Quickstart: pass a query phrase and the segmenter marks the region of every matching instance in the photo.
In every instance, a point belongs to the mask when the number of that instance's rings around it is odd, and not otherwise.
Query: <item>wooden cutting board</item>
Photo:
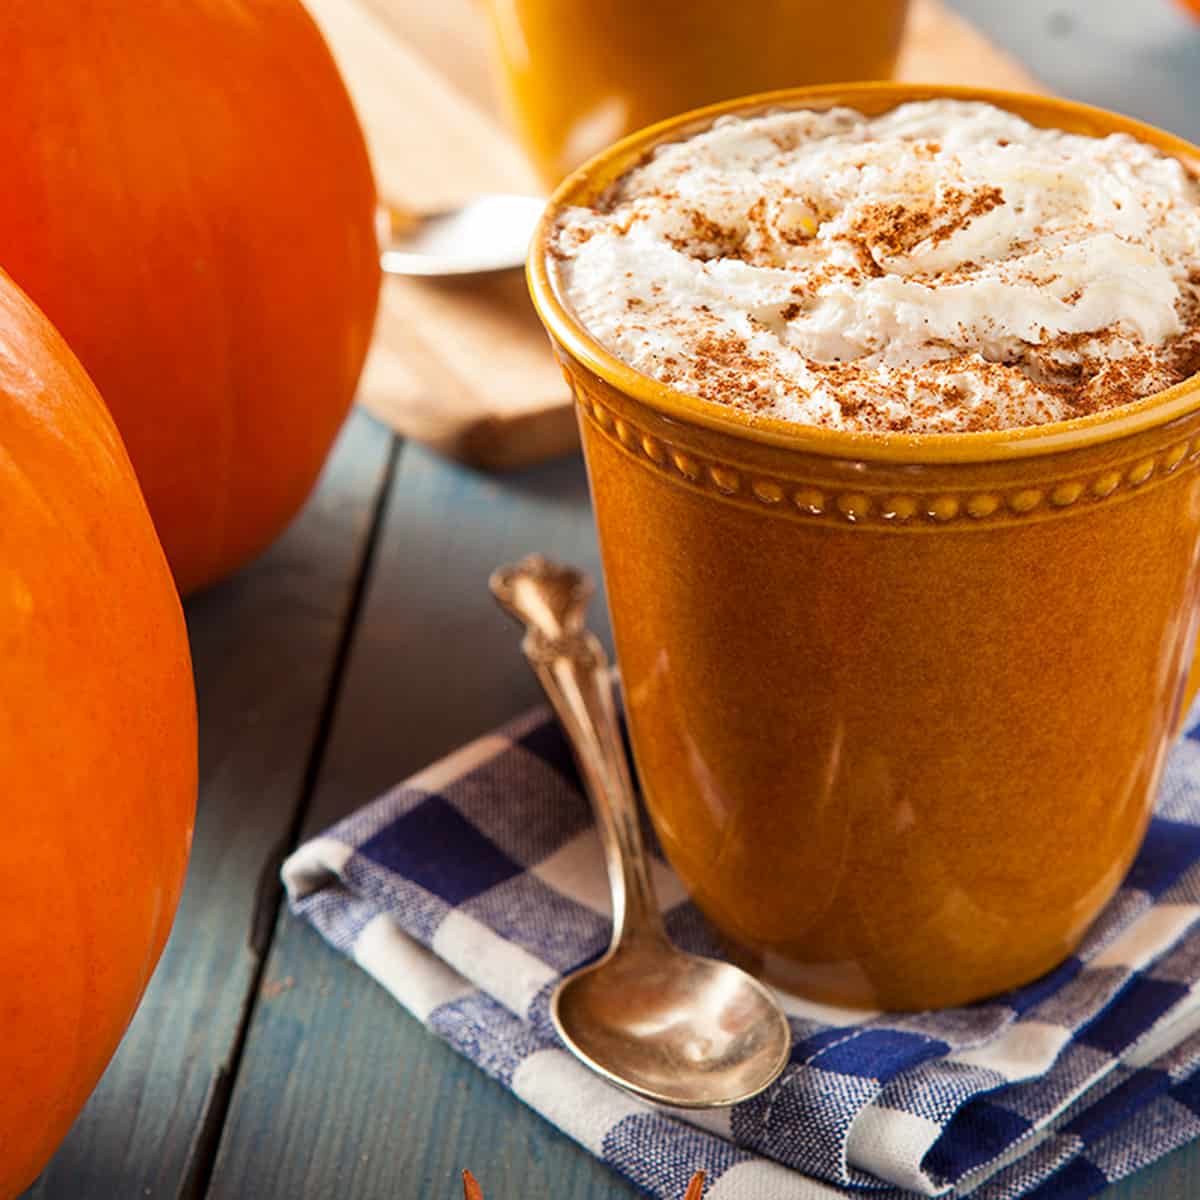
[[[361,403],[399,432],[474,466],[497,470],[523,466],[572,451],[578,440],[568,396],[525,292],[519,271],[470,281],[385,281],[374,342],[358,397]],[[450,206],[482,191],[538,193],[540,185],[506,130],[489,71],[485,28],[472,0],[306,0],[339,61],[365,127],[382,196],[417,210]],[[902,79],[1038,90],[1038,84],[1017,64],[937,0],[915,0],[898,73]]]

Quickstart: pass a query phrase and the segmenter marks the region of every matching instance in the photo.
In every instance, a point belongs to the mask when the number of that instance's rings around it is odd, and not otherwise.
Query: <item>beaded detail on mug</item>
[[[692,452],[675,447],[656,434],[636,428],[626,417],[618,417],[594,396],[587,394],[567,375],[579,407],[599,432],[649,467],[693,488],[714,492],[726,500],[803,519],[821,518],[857,525],[924,527],[997,523],[1033,516],[1047,516],[1135,491],[1175,473],[1184,465],[1200,464],[1200,436],[1182,440],[1151,456],[1142,454],[1128,464],[1096,473],[1031,486],[1025,483],[952,493],[942,489],[929,493],[824,487],[756,472],[718,461],[704,461]]]

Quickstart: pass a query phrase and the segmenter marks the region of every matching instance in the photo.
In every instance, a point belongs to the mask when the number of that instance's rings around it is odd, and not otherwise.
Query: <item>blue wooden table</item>
[[[277,545],[241,575],[188,604],[201,710],[202,780],[195,848],[183,905],[163,961],[122,1048],[72,1133],[29,1196],[38,1200],[395,1200],[455,1198],[460,1168],[470,1166],[485,1184],[488,1200],[588,1200],[635,1195],[631,1189],[425,1032],[378,987],[283,910],[276,875],[287,850],[422,765],[535,702],[535,685],[519,654],[513,627],[494,607],[484,585],[491,566],[535,549],[599,569],[582,465],[573,459],[503,478],[486,478],[438,460],[359,414],[349,420],[309,507]],[[1200,31],[1166,0],[954,0],[957,7],[1061,94],[1129,111],[1200,142]],[[1108,1193],[1115,1199],[1200,1196],[1200,1144],[1185,1148]]]

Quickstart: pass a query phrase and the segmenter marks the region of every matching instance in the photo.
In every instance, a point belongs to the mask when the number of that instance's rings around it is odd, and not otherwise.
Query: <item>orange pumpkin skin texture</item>
[[[0,979],[0,1200],[10,1200],[32,1182],[66,1132],[100,1076],[132,1015],[166,940],[183,883],[196,796],[196,712],[186,633],[175,587],[116,428],[85,371],[37,308],[0,272]]]
[[[188,593],[227,574],[267,545],[303,504],[351,401],[370,337],[379,285],[374,183],[361,130],[330,52],[299,0],[146,0],[130,5],[98,0],[40,0],[3,6],[4,102],[0,109],[0,156],[6,175],[0,194],[0,263],[55,324],[82,361],[117,421],[181,591]]]

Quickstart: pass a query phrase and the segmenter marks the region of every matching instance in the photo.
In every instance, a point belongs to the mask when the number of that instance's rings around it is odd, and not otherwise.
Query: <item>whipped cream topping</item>
[[[1095,138],[1038,127],[985,103],[937,100],[909,103],[871,119],[851,109],[778,112],[750,119],[727,117],[689,140],[665,145],[615,183],[594,208],[565,210],[551,243],[559,289],[580,320],[599,341],[632,367],[686,392],[786,420],[843,429],[926,433],[1005,428],[1062,420],[1119,405],[1160,390],[1200,370],[1200,184],[1178,161],[1124,134]]]

